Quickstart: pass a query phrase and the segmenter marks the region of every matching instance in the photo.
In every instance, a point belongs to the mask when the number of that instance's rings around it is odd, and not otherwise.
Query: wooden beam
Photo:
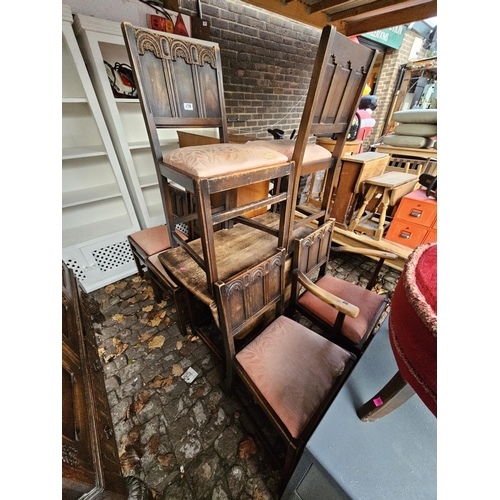
[[[343,21],[344,24],[342,33],[346,36],[354,36],[369,32],[418,21],[433,17],[437,15],[437,0],[432,0],[431,2],[419,5],[411,8],[399,10],[377,16],[371,17],[357,21]],[[335,26],[337,23],[330,23]]]
[[[415,0],[378,0],[378,1],[336,12],[328,15],[329,22],[334,22],[340,20],[344,20],[361,15],[366,14],[378,15],[382,13],[391,12],[405,7],[406,3],[408,6],[415,5]]]
[[[318,2],[313,4],[308,7],[308,13],[311,14],[322,11],[328,10],[333,8],[350,2],[352,0],[321,0]]]
[[[285,4],[281,3],[281,0],[243,0],[244,2],[263,9],[288,18],[295,21],[303,23],[321,30],[328,23],[325,14],[321,13],[317,13],[309,15],[307,12],[307,5],[306,5],[295,0]]]

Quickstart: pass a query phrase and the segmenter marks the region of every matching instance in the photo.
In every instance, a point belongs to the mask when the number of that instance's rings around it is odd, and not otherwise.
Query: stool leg
[[[364,199],[363,203],[358,211],[356,216],[351,222],[349,225],[349,230],[352,231],[354,230],[360,221],[361,218],[368,204],[371,200],[376,192],[377,186],[370,186]]]
[[[373,422],[392,412],[404,403],[416,393],[406,382],[398,371],[388,383],[372,398],[357,409],[357,414],[360,419],[365,422]]]
[[[389,189],[384,187],[382,198],[381,207],[381,211],[378,226],[375,232],[374,239],[379,240],[381,239],[384,231],[384,226],[389,200]]]

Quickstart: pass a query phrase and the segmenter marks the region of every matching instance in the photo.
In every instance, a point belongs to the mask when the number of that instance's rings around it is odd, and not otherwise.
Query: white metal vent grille
[[[65,262],[68,268],[72,269],[75,276],[80,282],[83,282],[86,278],[86,276],[84,272],[81,268],[77,261],[76,261],[72,259],[66,259]]]
[[[93,251],[92,255],[97,263],[100,270],[105,272],[131,262],[133,259],[133,255],[128,241],[124,241]]]
[[[175,226],[177,230],[178,230],[182,233],[187,236],[189,236],[188,225],[184,223],[180,223]]]

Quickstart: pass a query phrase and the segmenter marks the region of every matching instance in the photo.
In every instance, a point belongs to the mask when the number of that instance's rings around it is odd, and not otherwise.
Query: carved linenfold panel
[[[146,50],[153,52],[157,58],[176,61],[178,57],[182,58],[189,64],[202,66],[207,62],[212,68],[216,68],[215,50],[211,47],[192,42],[189,40],[183,40],[169,36],[167,34],[152,32],[150,30],[136,29],[134,30],[137,40],[137,45],[139,53],[143,55]]]
[[[220,286],[221,311],[232,331],[237,335],[246,322],[268,306],[275,303],[280,299],[283,288],[283,276],[285,261],[284,250],[274,255],[248,270],[234,277]]]

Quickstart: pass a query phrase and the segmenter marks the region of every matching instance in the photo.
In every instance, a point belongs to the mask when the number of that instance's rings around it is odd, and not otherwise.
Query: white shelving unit
[[[104,118],[72,27],[73,17],[70,8],[63,4],[62,9],[62,258],[73,271],[88,293],[137,272],[126,236],[140,229],[139,222]]]
[[[140,224],[143,229],[166,223],[162,205],[156,172],[145,125],[138,98],[115,98],[109,82],[104,60],[113,66],[117,62],[129,64],[129,60],[125,46],[120,24],[115,22],[78,14],[76,14],[74,27],[77,38],[88,66],[90,75],[119,159]],[[178,138],[175,130],[165,130],[161,139],[165,154],[178,147]]]

